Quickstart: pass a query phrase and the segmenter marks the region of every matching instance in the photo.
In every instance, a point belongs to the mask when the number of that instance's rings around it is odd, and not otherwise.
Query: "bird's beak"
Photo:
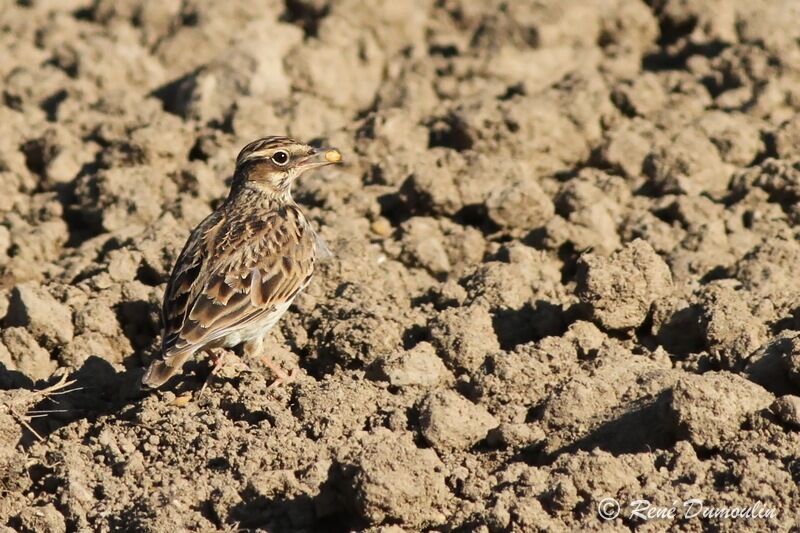
[[[298,166],[301,171],[306,171],[311,169],[333,164],[337,164],[342,162],[342,157],[340,152],[334,148],[316,148],[312,153],[300,162]]]

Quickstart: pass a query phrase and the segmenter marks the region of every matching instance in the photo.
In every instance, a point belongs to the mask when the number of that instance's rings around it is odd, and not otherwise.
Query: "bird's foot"
[[[267,356],[261,356],[260,361],[275,374],[276,378],[268,387],[268,390],[293,382],[296,377],[296,371],[294,368],[287,374],[280,366],[275,363]]]
[[[198,393],[198,398],[202,395],[214,377],[219,374],[223,373],[235,375],[241,372],[251,371],[248,365],[239,358],[226,351],[221,351],[219,355],[215,355],[212,359],[212,369]]]

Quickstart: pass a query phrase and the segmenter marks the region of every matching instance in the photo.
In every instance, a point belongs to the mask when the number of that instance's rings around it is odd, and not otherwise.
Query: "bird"
[[[165,289],[162,308],[163,329],[160,355],[151,362],[142,378],[142,385],[157,389],[179,372],[186,361],[197,353],[220,347],[230,348],[243,344],[245,355],[252,355],[261,350],[265,337],[311,280],[317,259],[330,253],[292,196],[292,184],[300,175],[313,169],[342,162],[341,152],[334,148],[318,148],[285,136],[270,136],[250,142],[238,154],[230,190],[226,199],[192,231],[175,263]],[[277,376],[276,383],[291,378],[264,354],[260,354],[262,360]],[[215,362],[209,380],[220,366]]]

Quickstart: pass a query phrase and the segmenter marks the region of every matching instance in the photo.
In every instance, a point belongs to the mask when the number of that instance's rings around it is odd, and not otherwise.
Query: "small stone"
[[[482,406],[474,404],[453,391],[445,390],[432,393],[425,397],[420,408],[420,422],[422,435],[435,448],[440,451],[445,451],[453,449],[466,449],[476,444],[487,436],[488,431],[498,425],[497,420]]]
[[[185,407],[190,402],[192,398],[192,394],[189,392],[180,395],[173,399],[169,404],[178,407]]]
[[[387,219],[383,217],[379,217],[371,224],[370,228],[372,232],[382,237],[388,237],[393,233],[393,229],[390,223]]]
[[[777,415],[784,423],[799,427],[800,427],[800,397],[793,395],[784,395],[776,400],[770,407],[771,411]]]

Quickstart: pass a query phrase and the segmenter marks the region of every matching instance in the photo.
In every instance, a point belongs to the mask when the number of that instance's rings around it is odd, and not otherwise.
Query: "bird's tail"
[[[161,359],[152,361],[142,379],[142,384],[151,388],[157,388],[161,386],[180,370],[183,365],[188,358],[195,350],[186,350],[176,353],[166,355]]]

